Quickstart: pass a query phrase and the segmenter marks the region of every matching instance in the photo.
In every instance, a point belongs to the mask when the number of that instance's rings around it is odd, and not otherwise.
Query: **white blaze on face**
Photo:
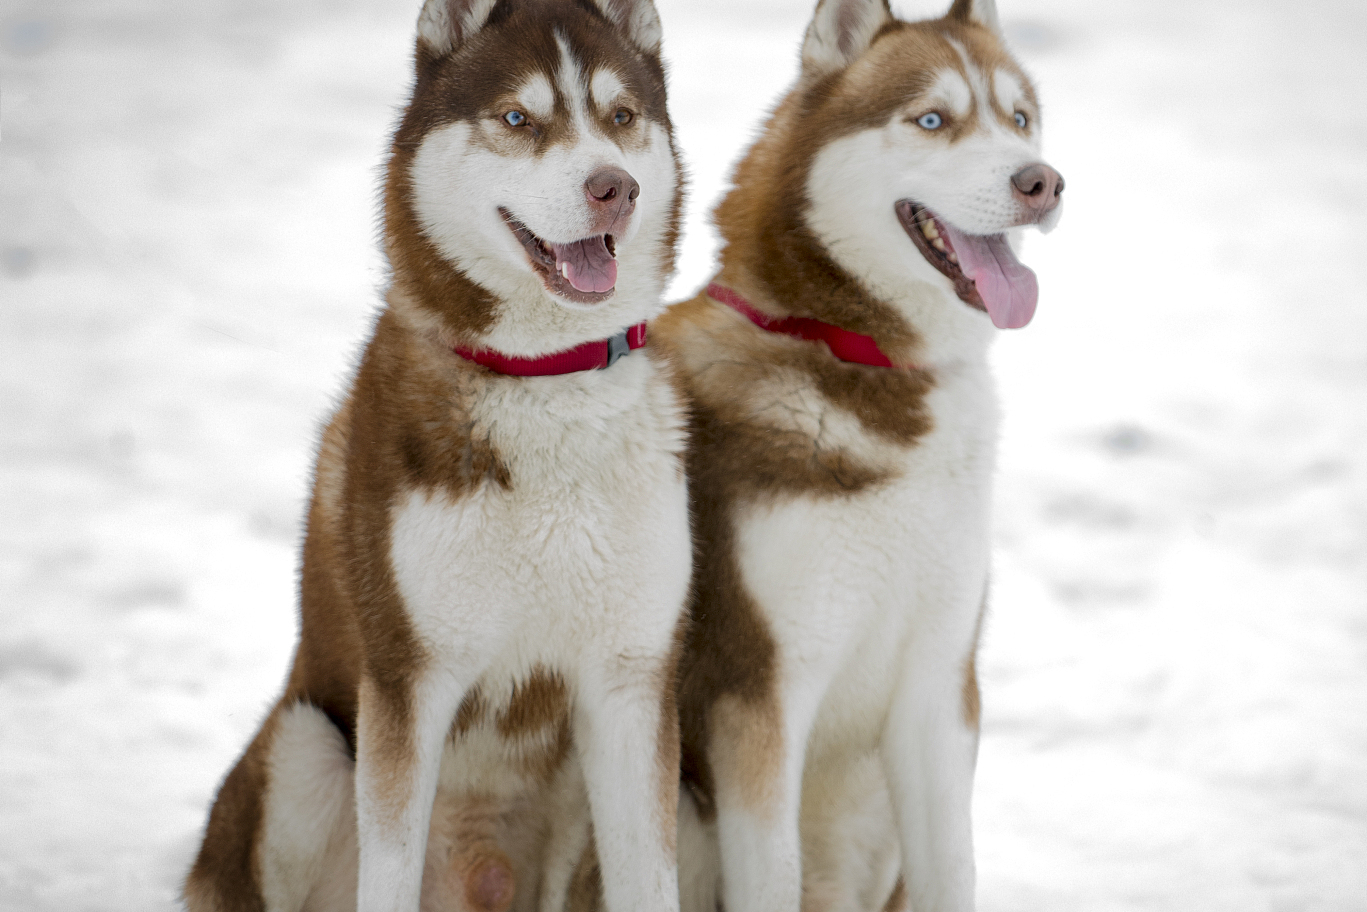
[[[522,109],[536,121],[547,122],[554,114],[555,93],[550,81],[544,74],[538,73],[532,75],[516,94],[516,98]]]
[[[973,106],[973,92],[961,74],[953,69],[945,69],[938,73],[924,100],[917,108],[946,110],[956,118],[963,118],[969,115]]]
[[[989,78],[956,42],[950,41],[960,57],[964,73],[944,71],[936,82],[945,81],[969,93],[974,111],[972,131],[951,143],[944,137],[903,120],[897,144],[916,151],[916,160],[901,168],[895,187],[897,199],[908,198],[925,205],[959,229],[972,234],[996,234],[1016,225],[1019,211],[1009,178],[1021,168],[1039,159],[1038,133],[1032,130],[1023,135],[1010,118],[1025,96],[1020,81],[1000,68]]]
[[[999,68],[995,73],[992,82],[993,89],[998,107],[1009,115],[1016,111],[1025,103],[1026,99],[1023,85],[1016,75],[1004,69]]]
[[[890,106],[884,125],[842,136],[823,147],[815,156],[807,180],[808,222],[839,263],[885,301],[902,303],[928,343],[938,339],[956,349],[953,338],[972,334],[979,319],[957,299],[953,282],[930,263],[910,240],[896,213],[897,202],[908,199],[932,211],[940,220],[968,235],[994,237],[1022,224],[1022,209],[1012,190],[1011,175],[1041,159],[1034,112],[1021,77],[1004,68],[984,72],[960,45],[950,41],[960,60],[931,73],[927,90]],[[1021,130],[1012,116],[1018,109],[1027,115],[1027,128]],[[937,128],[934,121],[917,121],[931,111],[943,119]],[[953,306],[928,306],[924,300],[954,300]],[[927,299],[927,285],[940,292]]]
[[[814,228],[836,237],[865,234],[874,224],[891,225],[894,206],[900,199],[913,199],[968,233],[981,234],[1000,233],[1016,224],[1018,208],[1012,196],[1011,175],[1027,164],[1039,160],[1037,133],[1025,134],[996,115],[996,106],[1010,114],[1023,96],[1019,81],[1007,74],[990,81],[974,67],[946,68],[935,74],[930,89],[891,114],[885,125],[844,136],[825,147],[816,157],[807,182]],[[940,112],[945,122],[937,129],[927,129],[916,122],[920,116],[931,111]],[[1010,92],[1010,100],[1001,104],[988,93],[993,82]],[[900,228],[891,233],[896,243],[904,244]],[[971,130],[963,135],[959,130],[966,118]]]
[[[506,105],[473,122],[456,122],[432,131],[422,141],[411,169],[414,203],[422,227],[446,259],[502,298],[542,296],[570,309],[587,307],[549,293],[529,262],[528,253],[498,213],[506,210],[544,242],[567,246],[595,235],[596,215],[586,194],[585,180],[605,168],[622,168],[640,185],[636,206],[625,227],[613,234],[618,275],[613,297],[652,298],[656,307],[664,276],[660,275],[660,244],[675,194],[674,154],[663,124],[649,122],[633,100],[619,73],[606,67],[587,73],[564,37],[558,36],[560,59],[554,72],[531,73]],[[545,124],[555,141],[539,144],[501,120],[514,105],[536,124]],[[620,106],[632,109],[636,120],[616,135],[610,118]]]
[[[592,100],[600,116],[605,116],[616,112],[618,99],[622,96],[625,88],[619,76],[611,70],[604,68],[595,72],[590,81],[590,92]]]

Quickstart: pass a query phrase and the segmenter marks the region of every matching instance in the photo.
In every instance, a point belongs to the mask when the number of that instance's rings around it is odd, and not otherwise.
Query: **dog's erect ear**
[[[802,50],[802,67],[804,75],[823,75],[846,67],[867,49],[878,30],[892,18],[887,0],[820,0],[805,35]]]
[[[983,26],[996,33],[1001,34],[996,8],[995,0],[955,0],[945,18]]]
[[[483,27],[493,9],[500,0],[425,0],[417,25],[418,39],[424,50],[433,58],[438,58],[450,53],[460,46]]]
[[[652,54],[658,53],[662,36],[662,27],[653,0],[592,0],[606,18],[625,34],[628,39],[640,49]]]

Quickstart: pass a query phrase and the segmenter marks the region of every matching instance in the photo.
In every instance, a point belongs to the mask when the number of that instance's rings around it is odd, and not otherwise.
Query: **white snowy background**
[[[975,812],[982,910],[1178,910],[1272,912],[1367,909],[1367,197],[1367,7],[1356,0],[1143,1],[999,0],[1009,34],[1044,97],[1047,157],[1068,179],[1067,212],[1057,233],[1026,242],[1043,291],[1036,321],[999,339],[995,357],[1006,410],[997,496],[995,599],[983,653],[985,716]],[[0,910],[171,909],[214,789],[280,686],[294,638],[294,567],[314,436],[368,328],[384,273],[374,245],[377,170],[407,85],[415,0],[80,0],[0,2]],[[792,76],[807,0],[662,0],[674,119],[694,179],[677,298],[708,279],[715,243],[706,215],[757,120]]]

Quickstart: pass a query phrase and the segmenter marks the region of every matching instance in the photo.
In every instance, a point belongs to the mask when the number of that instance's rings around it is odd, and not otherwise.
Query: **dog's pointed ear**
[[[820,0],[805,35],[802,50],[802,67],[804,75],[823,75],[846,67],[867,49],[880,28],[893,18],[887,0]]]
[[[432,59],[443,57],[458,48],[482,28],[499,0],[425,0],[416,26],[420,51]]]
[[[595,5],[605,17],[614,25],[636,46],[647,53],[655,54],[659,52],[662,35],[662,27],[653,0],[592,0]]]
[[[971,24],[980,25],[1000,35],[1001,31],[997,13],[995,0],[955,0],[945,18]]]

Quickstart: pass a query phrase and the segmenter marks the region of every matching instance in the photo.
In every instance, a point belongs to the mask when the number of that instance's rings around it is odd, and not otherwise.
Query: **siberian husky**
[[[303,554],[300,640],[283,695],[221,787],[184,893],[190,910],[328,909],[559,912],[591,831],[601,860],[603,899],[613,912],[678,909],[675,849],[679,756],[674,686],[690,567],[682,399],[668,366],[641,345],[674,263],[683,181],[667,113],[658,16],[650,0],[427,0],[417,23],[415,87],[393,139],[384,192],[383,227],[392,284],[349,391],[321,438]]]
[[[684,779],[696,801],[696,832],[680,832],[680,868],[689,912],[710,912],[718,864],[722,905],[732,912],[815,912],[908,905],[916,912],[968,911],[975,901],[970,803],[980,709],[974,658],[987,595],[990,489],[998,418],[987,353],[995,329],[1025,326],[1037,306],[1036,278],[1014,255],[1007,236],[1024,225],[1050,230],[1059,219],[1063,179],[1040,158],[1040,108],[1031,82],[1003,45],[992,0],[957,0],[941,19],[913,23],[894,19],[885,0],[820,0],[803,42],[800,75],[734,173],[734,186],[715,214],[724,242],[720,272],[706,291],[662,316],[654,335],[683,368],[695,407],[689,471],[695,526],[694,613],[681,666],[680,698]]]

